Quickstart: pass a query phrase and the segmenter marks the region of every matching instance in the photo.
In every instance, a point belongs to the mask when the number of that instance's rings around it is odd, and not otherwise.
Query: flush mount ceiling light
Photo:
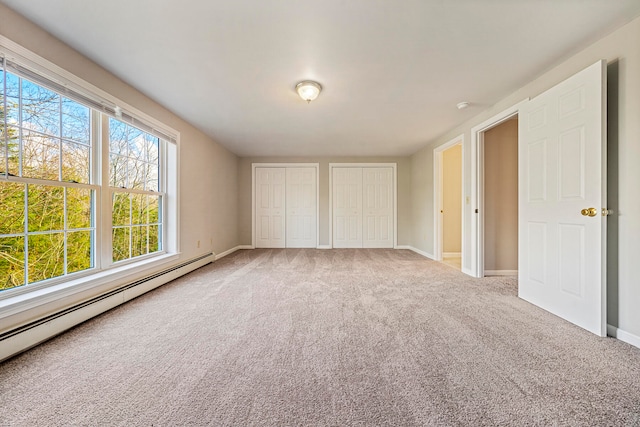
[[[318,83],[314,81],[306,80],[308,81],[302,81],[297,84],[295,88],[297,92],[301,98],[309,103],[317,98],[320,93],[323,87]]]
[[[470,103],[466,101],[464,101],[459,103],[455,106],[460,110],[464,109],[468,107],[469,107]]]

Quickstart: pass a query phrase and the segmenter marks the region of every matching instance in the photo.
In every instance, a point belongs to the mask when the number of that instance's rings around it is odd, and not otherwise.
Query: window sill
[[[31,292],[25,292],[9,296],[4,299],[0,300],[0,331],[5,329],[8,325],[3,325],[3,320],[27,311],[65,300],[70,299],[69,304],[65,302],[64,306],[75,303],[109,291],[125,284],[147,276],[172,265],[179,259],[179,253],[170,253],[117,267],[111,269],[46,287],[35,289]]]

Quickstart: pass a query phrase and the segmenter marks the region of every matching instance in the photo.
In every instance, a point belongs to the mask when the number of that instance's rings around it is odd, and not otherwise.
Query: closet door
[[[256,193],[256,248],[284,248],[286,243],[285,238],[285,189],[286,177],[285,168],[256,168],[256,181],[255,185]]]
[[[362,247],[367,248],[393,248],[393,179],[392,168],[386,167],[365,167],[363,171],[363,242]]]
[[[317,211],[316,168],[302,167],[300,168],[286,168],[286,247],[291,248],[317,248]]]
[[[332,177],[333,183],[333,198],[332,202],[333,208],[333,246],[336,248],[362,248],[362,168],[358,167],[354,168],[344,168],[334,168]]]

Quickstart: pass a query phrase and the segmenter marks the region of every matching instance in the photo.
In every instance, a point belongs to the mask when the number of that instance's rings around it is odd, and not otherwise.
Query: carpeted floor
[[[611,338],[599,338],[516,298],[517,286],[514,278],[473,279],[450,267],[402,250],[286,250],[240,251],[113,310],[0,365],[0,425],[5,426],[290,426],[437,426],[530,425],[640,426],[640,350]]]

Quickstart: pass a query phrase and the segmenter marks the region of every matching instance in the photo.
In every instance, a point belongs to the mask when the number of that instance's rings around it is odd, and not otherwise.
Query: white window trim
[[[179,173],[180,133],[134,107],[23,47],[0,34],[0,55],[76,92],[81,93],[112,109],[118,107],[129,115],[173,138],[175,142],[167,141],[165,151],[160,155],[163,163],[161,179],[165,179],[165,189],[166,195],[163,199],[163,250],[159,253],[134,259],[130,262],[104,265],[99,259],[100,254],[96,254],[93,269],[74,274],[18,287],[0,292],[0,320],[16,313],[92,289],[97,289],[105,285],[116,283],[116,287],[132,277],[142,277],[140,273],[149,273],[170,264],[179,258],[180,252],[179,217]],[[101,196],[95,199],[95,209],[101,212],[103,225],[96,224],[95,246],[106,239],[110,241],[111,228],[107,231],[110,235],[104,236],[106,219],[102,211],[105,202],[104,195],[110,193],[108,187],[102,187]],[[108,162],[101,156],[101,164],[97,165],[93,173],[101,176],[91,178],[101,178],[103,173],[108,173]],[[94,136],[101,132],[101,121],[97,119],[97,123]],[[92,149],[95,156],[97,143]]]

